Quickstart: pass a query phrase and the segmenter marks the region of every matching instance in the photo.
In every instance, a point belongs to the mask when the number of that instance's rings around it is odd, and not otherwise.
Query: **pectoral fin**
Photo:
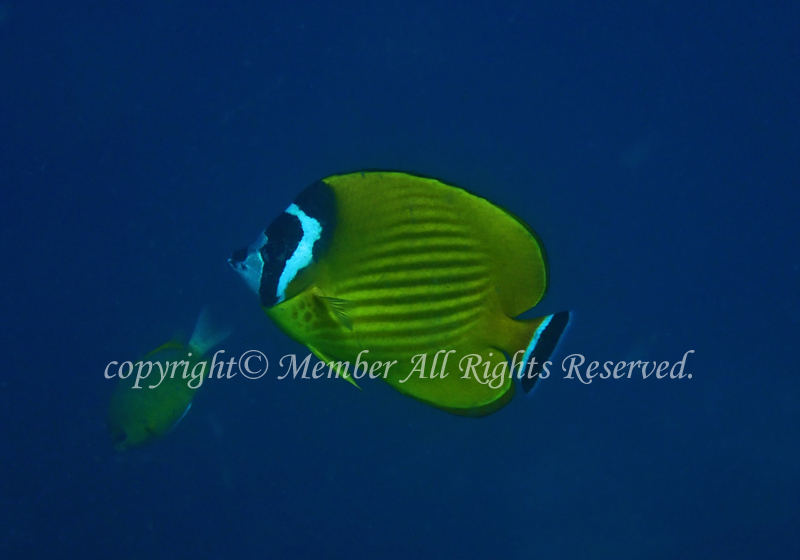
[[[353,325],[349,315],[349,312],[353,305],[351,301],[339,298],[326,296],[318,288],[314,290],[314,296],[318,298],[325,306],[333,317],[343,326],[349,330],[353,331]]]
[[[353,305],[350,301],[338,298],[321,296],[321,298],[327,305],[332,312],[332,313],[341,324],[349,330],[353,329],[352,322],[348,314],[348,310]]]

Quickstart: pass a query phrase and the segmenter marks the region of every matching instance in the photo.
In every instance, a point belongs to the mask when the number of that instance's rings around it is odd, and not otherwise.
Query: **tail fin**
[[[189,345],[197,349],[201,354],[205,354],[206,352],[226,339],[232,332],[230,328],[220,330],[216,330],[212,327],[208,307],[204,307],[197,320]]]
[[[526,327],[526,339],[527,345],[519,371],[522,387],[526,393],[530,393],[539,377],[544,364],[551,356],[570,321],[570,312],[561,312],[536,319],[517,321]],[[531,359],[535,359],[534,365],[530,369],[527,365]]]

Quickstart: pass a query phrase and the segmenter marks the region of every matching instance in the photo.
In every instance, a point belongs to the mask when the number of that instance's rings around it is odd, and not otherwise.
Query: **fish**
[[[306,346],[312,353],[357,387],[354,377],[367,368],[348,370],[359,358],[372,368],[377,361],[387,365],[374,371],[400,393],[453,414],[476,417],[491,414],[509,402],[515,392],[512,368],[521,379],[523,391],[530,392],[538,379],[541,367],[553,351],[571,319],[568,311],[524,320],[517,317],[538,304],[548,289],[549,277],[546,254],[540,238],[520,217],[481,197],[437,179],[399,171],[363,171],[329,176],[310,185],[247,247],[234,251],[228,263],[258,296],[262,309],[288,337]]]
[[[108,409],[107,424],[113,445],[119,452],[148,444],[160,438],[170,431],[186,416],[208,370],[208,361],[203,359],[205,354],[224,340],[230,335],[230,330],[214,330],[205,308],[200,314],[188,343],[175,339],[168,341],[146,354],[128,369],[120,365],[120,377],[113,391]],[[127,374],[122,378],[123,370]]]

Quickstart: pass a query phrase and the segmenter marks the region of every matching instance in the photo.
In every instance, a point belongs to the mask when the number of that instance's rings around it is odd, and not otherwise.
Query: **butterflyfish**
[[[172,340],[149,352],[131,367],[119,366],[119,378],[111,398],[107,423],[115,449],[122,450],[147,444],[169,432],[189,411],[194,397],[209,369],[204,356],[209,350],[227,338],[229,331],[213,330],[205,308],[200,314],[189,342],[185,343],[180,340]]]
[[[248,247],[234,252],[228,262],[259,297],[263,310],[286,335],[299,342],[352,383],[356,383],[345,364],[355,364],[359,357],[371,367],[382,362],[370,377],[381,377],[399,392],[449,412],[467,416],[483,416],[502,408],[514,394],[513,364],[524,391],[529,392],[569,322],[569,311],[532,319],[516,318],[540,302],[548,287],[547,259],[541,240],[522,219],[483,198],[436,179],[399,172],[367,171],[329,176],[309,186]],[[438,363],[447,367],[431,367],[438,352]]]

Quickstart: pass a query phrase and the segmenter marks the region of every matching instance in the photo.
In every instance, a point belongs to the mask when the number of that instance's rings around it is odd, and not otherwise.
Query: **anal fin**
[[[335,366],[337,375],[346,380],[360,390],[360,388],[353,378],[352,374],[349,373],[346,368],[339,366]],[[308,346],[309,350],[322,361],[327,364],[331,364],[341,362],[331,358],[317,349],[311,346]]]

